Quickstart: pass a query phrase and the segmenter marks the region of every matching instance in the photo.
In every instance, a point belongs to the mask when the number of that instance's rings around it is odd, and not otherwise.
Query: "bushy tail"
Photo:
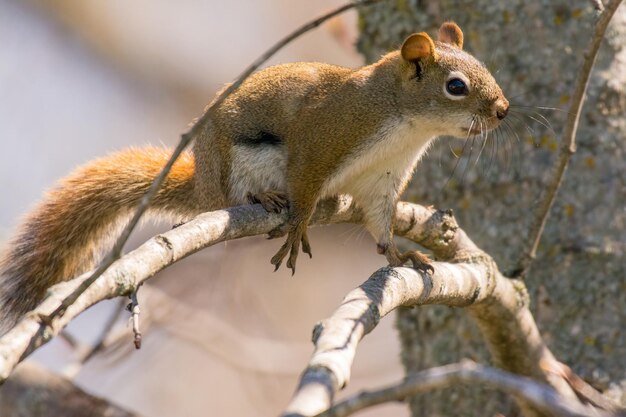
[[[60,182],[26,218],[0,259],[0,335],[9,329],[22,315],[31,310],[44,298],[47,288],[57,283],[74,277],[93,268],[102,250],[110,246],[132,214],[139,201],[170,156],[170,151],[158,148],[143,148],[126,150],[91,162],[79,168]],[[149,212],[158,212],[172,215],[179,219],[191,217],[198,212],[194,188],[194,161],[191,153],[182,153],[157,195]]]

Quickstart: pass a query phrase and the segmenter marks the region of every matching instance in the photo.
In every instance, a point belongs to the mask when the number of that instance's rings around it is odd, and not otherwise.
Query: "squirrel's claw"
[[[302,250],[312,258],[312,254],[310,244],[306,232],[306,226],[298,225],[289,231],[288,237],[277,253],[272,257],[271,262],[275,267],[276,272],[289,251],[289,257],[287,261],[286,266],[292,270],[292,275],[295,274],[296,264],[300,249],[300,245],[302,244]],[[270,234],[270,237],[272,237],[273,230]]]
[[[299,254],[300,246],[300,239],[295,239],[292,244],[291,246],[290,255],[286,264],[288,268],[292,269],[292,275],[296,274],[295,273],[295,270],[297,258]]]
[[[402,263],[410,260],[412,264],[413,268],[424,273],[429,274],[434,273],[434,267],[432,266],[430,258],[426,255],[418,251],[408,251],[398,256]]]
[[[301,239],[302,247],[302,251],[307,254],[308,254],[311,259],[312,257],[312,253],[310,244],[308,238],[307,233],[305,228]]]
[[[275,270],[276,272],[279,268],[283,260],[287,253],[289,247],[288,244],[288,239],[281,247],[277,253],[271,258],[271,263],[275,266]]]

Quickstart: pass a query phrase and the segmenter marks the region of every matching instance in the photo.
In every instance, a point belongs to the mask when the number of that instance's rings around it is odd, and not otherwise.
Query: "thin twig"
[[[608,25],[617,8],[622,0],[611,0],[600,16],[595,26],[594,32],[586,51],[582,65],[577,77],[571,103],[563,133],[559,154],[553,168],[553,174],[546,186],[546,190],[540,200],[526,240],[526,246],[511,276],[523,279],[536,255],[537,249],[551,209],[553,205],[562,182],[571,157],[576,152],[576,135],[584,98],[594,64]]]
[[[151,203],[153,199],[178,157],[189,144],[208,124],[210,112],[218,106],[244,82],[248,77],[277,52],[295,39],[307,32],[317,27],[327,20],[353,8],[369,5],[383,0],[358,0],[333,10],[302,26],[278,42],[256,60],[207,107],[202,115],[187,132],[181,135],[181,139],[169,160],[151,185],[138,206],[133,217],[124,229],[112,248],[90,277],[86,280],[54,311],[47,317],[42,317],[42,322],[47,323],[54,317],[63,313],[113,262],[120,258],[123,249],[130,235]]]
[[[563,363],[557,361],[546,364],[542,364],[542,365],[546,371],[555,373],[566,380],[580,399],[598,408],[612,412],[617,412],[619,409],[618,405],[614,403],[595,389],[574,372],[571,368]]]
[[[59,337],[67,343],[71,348],[75,350],[79,348],[80,344],[80,342],[71,334],[66,330],[63,330],[59,335]]]
[[[385,267],[375,272],[370,278],[346,295],[331,316],[319,322],[313,330],[314,351],[300,378],[296,389],[283,416],[312,416],[329,408],[339,390],[347,386],[350,380],[353,362],[362,339],[373,330],[383,318],[401,306],[443,305],[465,307],[486,302],[491,296],[501,277],[497,277],[490,260],[486,257],[475,263],[468,258],[468,262],[456,264],[433,262],[434,274],[422,274],[415,269]]]
[[[139,303],[137,297],[138,289],[130,295],[131,301],[127,308],[131,313],[132,328],[134,336],[134,345],[137,350],[141,348],[142,339],[142,335],[140,329],[140,308]]]
[[[542,339],[524,296],[525,290],[522,283],[515,283],[499,274],[491,258],[478,250],[466,250],[463,243],[458,241],[457,264],[434,262],[435,274],[426,276],[413,269],[405,268],[382,268],[357,288],[346,295],[332,315],[317,325],[314,331],[314,352],[300,378],[296,389],[282,417],[314,416],[330,407],[338,391],[346,386],[349,381],[354,358],[360,341],[385,316],[400,306],[444,305],[462,307],[478,326],[495,364],[504,370],[531,378],[538,382],[548,384],[563,397],[575,402],[579,400],[563,376],[545,370],[540,364],[557,362]],[[515,397],[525,417],[549,416],[520,397]],[[463,276],[452,277],[459,272],[450,268],[463,267]]]
[[[104,349],[108,337],[119,318],[122,311],[125,311],[126,303],[124,299],[120,297],[118,304],[115,308],[114,312],[110,316],[104,326],[98,339],[91,349],[87,352],[86,352],[79,362],[83,365],[97,354]]]
[[[591,2],[594,8],[598,13],[602,13],[604,10],[604,6],[601,0],[591,0]]]
[[[536,407],[553,416],[581,417],[598,416],[608,417],[615,415],[583,405],[559,395],[552,387],[537,382],[529,378],[517,375],[494,368],[483,366],[470,361],[464,361],[460,363],[433,368],[409,376],[402,382],[377,391],[362,392],[339,402],[316,417],[344,417],[369,407],[380,404],[393,401],[403,401],[416,394],[443,388],[462,383],[480,384],[503,391],[530,402]]]

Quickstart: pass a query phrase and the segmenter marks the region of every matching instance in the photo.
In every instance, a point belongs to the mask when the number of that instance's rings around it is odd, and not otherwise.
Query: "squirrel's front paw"
[[[306,231],[306,226],[298,225],[291,229],[285,242],[276,254],[272,257],[271,262],[275,267],[276,272],[289,251],[289,256],[286,266],[292,270],[292,275],[295,274],[296,263],[300,248],[300,244],[302,244],[302,250],[312,258],[312,254]]]

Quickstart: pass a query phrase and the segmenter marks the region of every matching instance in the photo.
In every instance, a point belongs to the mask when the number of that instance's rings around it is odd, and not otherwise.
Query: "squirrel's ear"
[[[435,46],[433,41],[428,34],[423,32],[410,35],[404,42],[401,48],[401,56],[407,61],[411,62],[429,58],[434,60],[436,57]]]
[[[442,24],[439,30],[438,35],[438,41],[440,42],[449,44],[459,49],[463,49],[464,36],[462,31],[456,23],[450,21]]]

